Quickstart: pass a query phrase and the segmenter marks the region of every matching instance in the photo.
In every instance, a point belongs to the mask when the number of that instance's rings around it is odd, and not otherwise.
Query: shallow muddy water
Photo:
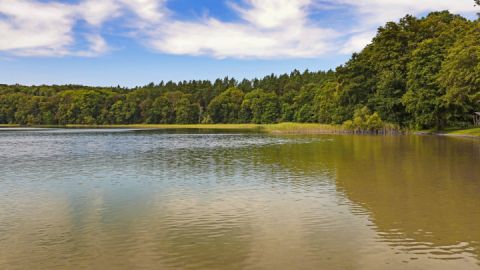
[[[423,136],[354,136],[348,135],[282,136],[191,131],[84,130],[43,129],[34,130],[0,129],[0,269],[358,269],[480,269],[480,140]]]

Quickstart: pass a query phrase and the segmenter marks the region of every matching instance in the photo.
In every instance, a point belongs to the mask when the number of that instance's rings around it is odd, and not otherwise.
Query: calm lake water
[[[282,136],[204,132],[181,132],[118,130],[4,130],[0,131],[0,269],[380,269],[480,269],[480,140],[421,136]]]

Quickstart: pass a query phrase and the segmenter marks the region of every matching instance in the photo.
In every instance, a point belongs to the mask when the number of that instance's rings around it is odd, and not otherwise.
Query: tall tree
[[[442,98],[443,105],[449,110],[448,119],[453,126],[458,122],[470,121],[471,114],[475,111],[480,110],[480,55],[480,22],[477,22],[468,33],[458,40],[452,48],[448,52],[448,54],[440,72],[439,83],[442,87],[446,89],[446,93]]]
[[[256,89],[251,92],[246,94],[241,106],[240,118],[241,118],[243,122],[264,123],[273,123],[277,122],[280,116],[280,100],[276,94],[271,92],[269,93],[261,89]]]
[[[238,88],[232,87],[213,99],[209,105],[207,110],[212,122],[215,123],[234,123],[239,122],[239,114],[242,102],[243,102],[244,93],[240,90]]]

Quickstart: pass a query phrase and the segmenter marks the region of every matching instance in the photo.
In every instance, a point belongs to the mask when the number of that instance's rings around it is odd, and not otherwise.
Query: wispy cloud
[[[137,20],[148,23],[155,23],[161,18],[160,7],[163,1],[155,0],[84,0],[76,4],[68,4],[57,2],[43,2],[36,0],[0,0],[0,45],[0,50],[14,55],[27,56],[59,56],[72,55],[89,57],[103,54],[109,50],[108,45],[100,33],[105,22],[131,12]],[[80,33],[76,32],[76,25],[84,21],[88,27]],[[80,43],[79,39],[88,44],[87,48],[79,49],[76,45]]]
[[[175,19],[173,12],[167,8],[166,0],[82,0],[76,3],[66,4],[60,1],[20,0],[0,0],[0,50],[12,55],[33,56],[57,56],[72,55],[90,57],[103,54],[109,51],[109,46],[102,33],[105,23],[114,20],[119,23],[113,30],[120,32],[134,32],[134,36],[155,51],[168,54],[189,55],[204,55],[219,58],[305,58],[320,57],[326,54],[346,54],[360,50],[371,41],[377,27],[391,20],[396,20],[406,14],[420,14],[433,10],[449,10],[456,13],[474,13],[472,0],[332,0],[227,0],[231,9],[238,18],[233,21],[223,21],[212,16],[208,16],[188,21]],[[316,16],[328,13],[338,9],[347,11],[348,17],[344,17],[345,26],[332,27],[326,20],[317,20]],[[79,24],[87,24],[80,30],[75,26]],[[85,48],[80,48],[79,43],[86,44]]]
[[[382,0],[333,0],[329,2],[334,2],[339,5],[347,6],[353,10],[351,19],[358,23],[349,30],[350,36],[343,45],[341,52],[346,53],[358,52],[370,43],[376,32],[373,30],[389,21],[395,21],[407,14],[414,15],[424,14],[431,11],[448,10],[453,13],[470,14],[474,14],[473,1],[471,0]]]
[[[0,14],[3,15],[0,21],[0,34],[2,37],[0,40],[0,50],[5,51],[11,51],[19,54],[58,55],[62,55],[66,54],[66,47],[73,43],[72,28],[75,22],[72,9],[65,5],[56,3],[42,3],[34,1],[16,0],[0,0]]]
[[[308,19],[308,8],[312,1],[308,0],[249,0],[244,2],[242,6],[231,4],[232,8],[236,11],[242,20],[234,23],[228,22],[223,22],[211,17],[192,22],[177,21],[168,19],[154,28],[147,34],[148,42],[154,49],[164,53],[174,54],[209,55],[219,58],[231,57],[238,58],[312,57],[321,55],[333,49],[331,42],[339,35],[336,31],[318,26]]]

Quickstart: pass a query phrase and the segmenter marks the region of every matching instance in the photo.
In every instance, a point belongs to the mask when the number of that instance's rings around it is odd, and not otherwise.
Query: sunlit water
[[[274,136],[255,134],[210,133],[205,131],[181,132],[118,130],[14,130],[0,130],[0,269],[319,269],[480,269],[480,140],[419,136]]]

